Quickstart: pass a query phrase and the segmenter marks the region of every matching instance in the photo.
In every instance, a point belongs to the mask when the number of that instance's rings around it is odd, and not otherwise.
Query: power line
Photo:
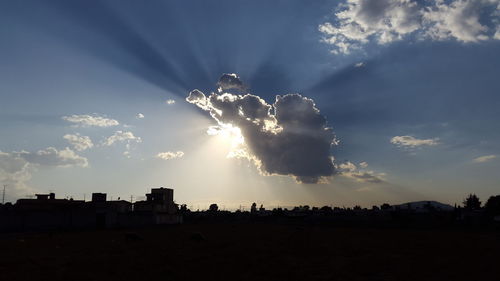
[[[3,185],[2,201],[2,204],[6,203],[5,202],[5,193],[7,185]]]

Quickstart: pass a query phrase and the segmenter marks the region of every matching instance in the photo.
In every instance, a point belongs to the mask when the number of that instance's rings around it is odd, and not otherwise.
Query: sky
[[[92,192],[106,192],[111,199],[142,200],[150,188],[162,186],[175,189],[175,202],[204,210],[212,202],[228,210],[248,206],[253,202],[269,207],[300,205],[360,206],[369,207],[387,202],[393,204],[422,200],[434,200],[450,204],[460,204],[467,194],[474,193],[484,200],[500,192],[500,82],[500,0],[351,0],[163,1],[46,0],[42,1],[0,1],[0,182],[6,186],[6,202],[40,193],[55,192],[59,198],[89,199]]]

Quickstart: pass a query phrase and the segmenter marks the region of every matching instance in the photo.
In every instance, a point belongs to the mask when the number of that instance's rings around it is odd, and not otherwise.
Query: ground
[[[139,280],[261,280],[482,280],[500,280],[500,231],[444,230],[345,228],[318,225],[255,223],[215,223],[203,222],[148,229],[25,233],[21,234],[0,234],[0,280]]]

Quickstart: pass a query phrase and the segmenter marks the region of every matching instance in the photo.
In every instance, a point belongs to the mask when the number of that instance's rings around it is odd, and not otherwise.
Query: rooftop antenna
[[[6,203],[5,202],[5,193],[7,185],[4,184],[3,187],[2,200],[2,204]]]

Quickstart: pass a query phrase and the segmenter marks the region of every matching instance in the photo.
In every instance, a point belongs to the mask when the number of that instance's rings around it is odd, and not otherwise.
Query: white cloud
[[[142,142],[141,138],[139,137],[134,136],[133,132],[127,131],[116,131],[113,135],[105,139],[103,143],[104,145],[109,146],[113,145],[116,142],[126,142],[129,144],[130,142],[134,142],[138,143]]]
[[[81,151],[92,148],[94,145],[90,137],[86,136],[81,136],[81,135],[77,133],[78,134],[67,134],[62,137],[67,140],[77,151]]]
[[[27,192],[29,189],[26,184],[31,178],[30,164],[24,159],[20,157],[17,153],[6,153],[0,151],[0,183],[8,185],[9,189],[8,193],[15,197],[21,195],[20,192]]]
[[[169,152],[162,152],[157,154],[156,157],[164,160],[168,160],[178,158],[180,158],[184,156],[184,152],[180,151],[174,152],[167,151]]]
[[[10,191],[9,193],[14,197],[23,195],[22,192],[33,192],[27,185],[27,183],[31,178],[32,172],[37,167],[87,167],[88,163],[87,159],[76,154],[75,152],[68,148],[61,150],[51,147],[35,152],[20,151],[22,152],[12,152],[8,153],[0,151],[0,182],[9,185]]]
[[[77,166],[86,167],[88,166],[88,162],[86,158],[78,155],[72,150],[70,148],[66,148],[62,150],[58,150],[53,147],[49,147],[45,149],[40,150],[35,153],[23,151],[19,152],[13,152],[21,158],[32,164],[43,166],[66,167]]]
[[[167,99],[169,100],[166,100],[166,104],[171,105],[175,104],[175,100],[171,99]]]
[[[354,66],[357,68],[364,67],[365,65],[365,63],[363,62],[358,62],[360,63],[356,63]]]
[[[456,0],[446,1],[442,0],[428,1],[404,0],[346,0],[338,5],[333,23],[327,22],[320,25],[319,29],[324,35],[323,41],[334,46],[333,53],[348,53],[352,50],[357,49],[370,42],[374,42],[378,44],[385,44],[404,39],[411,34],[420,39],[443,40],[453,39],[463,42],[475,42],[492,39],[499,39],[497,35],[500,25],[498,20],[499,0]]]
[[[385,173],[376,173],[372,171],[359,170],[357,166],[351,162],[347,161],[338,165],[337,170],[340,175],[349,178],[354,179],[355,181],[367,183],[381,183],[385,181],[384,179]],[[360,165],[361,168],[365,168],[369,165],[365,162],[361,162]]]
[[[435,5],[430,7],[423,12],[423,19],[424,23],[428,23],[428,27],[425,33],[431,38],[436,40],[455,39],[464,42],[474,42],[491,39],[497,39],[490,35],[488,26],[481,24],[480,19],[481,13],[486,12],[491,5],[499,1],[487,0],[457,0],[448,4],[441,0],[437,0]]]
[[[401,147],[411,147],[411,148],[423,146],[434,146],[439,144],[439,140],[438,138],[428,139],[418,139],[412,136],[396,136],[391,139],[391,143]]]
[[[137,119],[143,119],[145,117],[142,113],[138,113],[136,116]]]
[[[473,159],[473,162],[476,163],[481,163],[488,162],[498,157],[496,156],[498,155],[488,155],[484,156],[481,156]]]
[[[81,127],[90,127],[94,126],[99,127],[107,127],[116,126],[120,123],[116,120],[97,115],[72,115],[70,116],[63,116],[62,119],[71,123],[74,123],[74,126]]]

